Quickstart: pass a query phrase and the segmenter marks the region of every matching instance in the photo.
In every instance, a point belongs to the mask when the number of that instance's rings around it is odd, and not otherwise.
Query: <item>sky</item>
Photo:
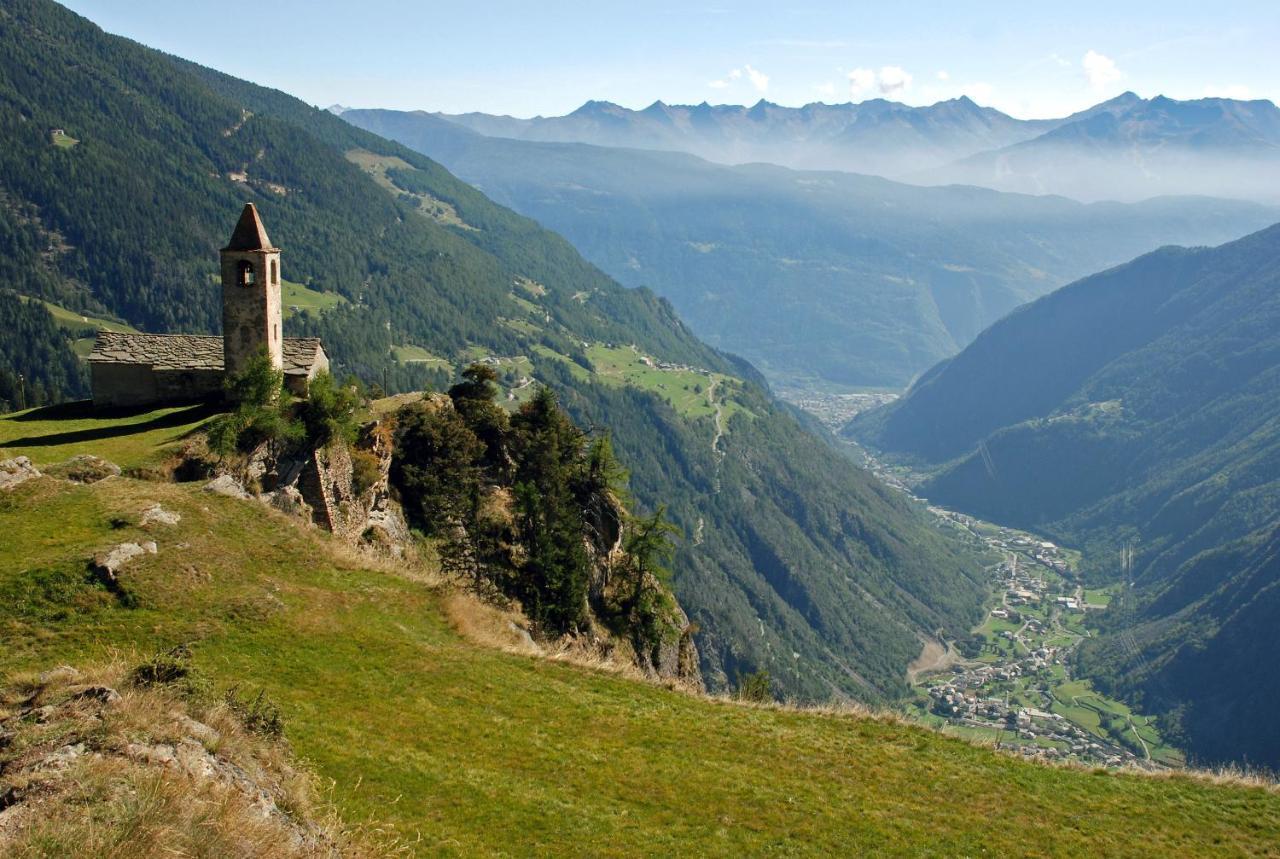
[[[1217,96],[1280,100],[1280,1],[1250,2],[975,2],[657,2],[472,0],[468,2],[394,2],[390,0],[260,0],[252,4],[177,0],[70,0],[64,4],[110,31],[255,82],[282,89],[313,104],[549,116],[567,113],[593,98],[641,109],[658,99],[673,104],[752,104],[762,98],[791,107],[815,101],[834,103],[881,97],[919,105],[964,95],[1022,118],[1062,116],[1126,91],[1184,99]]]

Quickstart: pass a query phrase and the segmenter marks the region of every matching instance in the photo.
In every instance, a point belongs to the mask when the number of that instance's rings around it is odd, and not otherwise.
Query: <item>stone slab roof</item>
[[[282,346],[283,369],[286,374],[308,374],[322,352],[322,344],[320,338],[284,338]]]
[[[228,244],[223,250],[239,252],[260,250],[269,251],[276,250],[268,237],[255,205],[251,203],[246,203]]]
[[[157,370],[224,370],[223,338],[215,335],[178,335],[123,333],[99,331],[89,361],[96,363],[148,365]],[[308,374],[322,350],[320,338],[285,338],[282,345],[284,370],[286,374]]]

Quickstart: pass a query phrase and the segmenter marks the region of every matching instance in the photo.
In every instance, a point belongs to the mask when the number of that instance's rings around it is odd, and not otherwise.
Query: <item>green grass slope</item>
[[[609,428],[633,473],[632,487],[642,509],[666,504],[688,538],[675,567],[677,593],[706,634],[704,674],[722,686],[741,673],[767,667],[781,692],[823,700],[838,694],[885,701],[904,693],[903,671],[927,633],[968,628],[984,595],[979,562],[935,533],[928,521],[815,440],[759,386],[755,370],[697,341],[666,303],[646,290],[627,290],[585,261],[565,240],[490,200],[431,160],[282,93],[253,85],[109,35],[50,1],[18,0],[0,6],[0,257],[0,278],[19,292],[84,315],[115,317],[146,331],[213,331],[219,322],[216,255],[245,199],[256,202],[273,240],[284,248],[282,276],[307,290],[288,289],[288,303],[308,306],[285,321],[286,333],[322,335],[338,374],[354,373],[393,392],[445,386],[466,362],[488,357],[501,366],[508,394],[527,397],[530,377],[556,386],[582,426]],[[685,370],[614,375],[606,358],[618,349]],[[16,370],[31,373],[48,350],[17,350]],[[61,128],[81,142],[70,149],[51,145],[50,128]],[[41,314],[50,349],[62,341],[50,318]],[[692,386],[732,377],[710,394]],[[602,365],[594,368],[585,350],[596,350]],[[0,401],[10,399],[0,372]],[[824,522],[820,537],[808,523]]]
[[[0,673],[123,657],[136,660],[187,642],[198,670],[218,692],[236,685],[244,695],[263,690],[281,709],[293,751],[333,785],[332,798],[347,821],[383,823],[422,855],[850,854],[1195,855],[1265,855],[1280,840],[1280,795],[1271,789],[1219,784],[1179,775],[1164,778],[1044,767],[890,720],[751,707],[699,698],[583,668],[480,647],[453,631],[439,590],[405,569],[379,568],[337,549],[328,536],[257,505],[202,493],[198,486],[113,478],[83,487],[42,477],[0,497]],[[124,600],[87,574],[86,558],[119,540],[156,540],[159,549],[120,573]],[[140,512],[155,502],[182,516],[177,526],[137,526]]]
[[[969,349],[930,372],[901,401],[855,420],[850,430],[864,440],[937,469],[921,490],[932,499],[998,521],[1034,528],[1086,549],[1085,568],[1099,582],[1121,579],[1120,550],[1127,545],[1135,552],[1130,587],[1105,616],[1109,636],[1083,648],[1087,666],[1108,689],[1140,702],[1146,712],[1163,712],[1194,757],[1280,766],[1280,743],[1270,725],[1280,686],[1269,672],[1252,671],[1280,619],[1273,595],[1276,569],[1272,553],[1280,506],[1280,227],[1273,227],[1218,248],[1167,248],[1074,284],[1011,315],[984,333]]]

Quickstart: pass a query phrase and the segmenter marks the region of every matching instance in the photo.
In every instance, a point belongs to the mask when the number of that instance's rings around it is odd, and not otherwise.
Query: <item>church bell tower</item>
[[[228,244],[220,253],[223,309],[224,373],[229,377],[242,371],[251,359],[264,347],[274,367],[282,369],[282,303],[280,281],[280,250],[271,244],[254,204],[246,203]]]

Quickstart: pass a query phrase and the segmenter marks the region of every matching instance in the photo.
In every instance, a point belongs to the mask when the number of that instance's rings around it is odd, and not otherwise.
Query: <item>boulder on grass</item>
[[[181,518],[179,514],[166,510],[159,504],[154,504],[142,511],[139,523],[143,528],[154,523],[169,526],[173,526],[178,524]]]
[[[251,495],[231,475],[225,474],[210,481],[203,487],[205,491],[237,499],[248,499]]]
[[[13,458],[0,461],[0,490],[9,490],[27,481],[41,476],[41,472],[35,468],[28,457],[23,456]]]
[[[155,554],[157,550],[156,544],[151,541],[141,545],[137,543],[122,543],[110,549],[95,554],[92,563],[95,572],[110,582],[116,582],[118,571],[139,556],[146,554]]]

